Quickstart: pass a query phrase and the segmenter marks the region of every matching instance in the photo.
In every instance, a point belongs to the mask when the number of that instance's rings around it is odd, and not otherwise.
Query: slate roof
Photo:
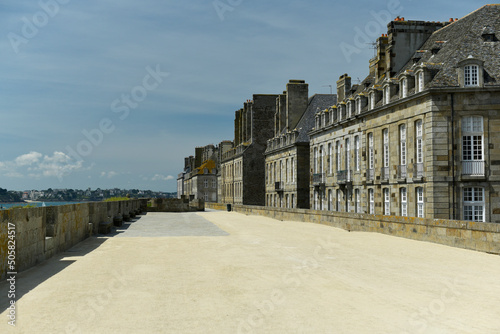
[[[315,125],[315,115],[317,111],[329,108],[337,103],[337,96],[334,94],[316,94],[309,98],[308,106],[302,117],[298,123],[296,128],[299,132],[297,142],[309,142],[309,137],[308,133]]]
[[[431,81],[426,84],[426,88],[433,87],[459,87],[458,77],[456,68],[459,62],[468,58],[469,56],[484,61],[485,79],[484,85],[500,85],[500,41],[485,42],[482,37],[483,33],[494,33],[499,40],[500,36],[500,5],[486,5],[458,20],[434,32],[417,52],[421,58],[416,64],[412,59],[404,66],[400,73],[406,70],[415,70],[417,66],[424,65],[429,69],[433,70],[435,74]]]

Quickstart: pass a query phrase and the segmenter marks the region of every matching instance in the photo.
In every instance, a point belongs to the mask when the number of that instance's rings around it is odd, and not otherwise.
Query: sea
[[[25,206],[30,205],[30,207],[37,206],[35,207],[50,206],[55,206],[73,204],[86,203],[84,202],[31,202],[27,203],[24,202],[20,203],[0,203],[0,210],[3,210],[8,209],[14,206],[18,207],[19,206]]]

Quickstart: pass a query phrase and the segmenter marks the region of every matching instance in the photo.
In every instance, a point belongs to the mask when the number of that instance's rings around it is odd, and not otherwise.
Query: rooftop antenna
[[[376,56],[377,44],[376,42],[371,42],[373,43],[366,43],[364,44],[368,44],[372,46],[370,48],[374,50],[374,57]]]
[[[324,85],[321,87],[330,87],[330,94],[333,94],[332,87],[332,85]]]

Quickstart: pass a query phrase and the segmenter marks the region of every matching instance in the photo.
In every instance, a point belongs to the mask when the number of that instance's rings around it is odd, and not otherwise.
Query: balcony
[[[313,174],[313,186],[324,186],[325,184],[325,173],[316,173],[318,174]]]
[[[462,175],[465,176],[485,176],[485,162],[483,161],[462,161]]]
[[[388,181],[389,179],[389,167],[382,167],[381,172],[381,180],[384,181]]]
[[[405,165],[399,165],[397,171],[397,176],[398,180],[406,180],[407,176],[407,166]]]
[[[275,182],[275,191],[278,192],[283,192],[284,190],[284,182],[282,181],[278,181],[280,182]]]
[[[337,183],[340,184],[345,184],[349,182],[352,182],[352,171],[350,170],[342,170],[337,172]]]
[[[415,163],[414,165],[413,178],[423,178],[424,174],[423,163]]]
[[[367,180],[370,181],[374,181],[374,169],[372,168],[373,169],[368,169],[367,172]]]

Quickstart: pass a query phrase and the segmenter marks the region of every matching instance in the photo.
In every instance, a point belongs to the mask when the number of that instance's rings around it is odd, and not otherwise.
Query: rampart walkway
[[[265,218],[225,212],[206,212],[177,214],[151,213],[129,224],[110,237],[94,237],[17,276],[17,327],[7,326],[6,282],[0,282],[0,333],[327,333],[500,333],[500,256],[372,233],[350,232],[322,225],[293,222],[283,222]]]

